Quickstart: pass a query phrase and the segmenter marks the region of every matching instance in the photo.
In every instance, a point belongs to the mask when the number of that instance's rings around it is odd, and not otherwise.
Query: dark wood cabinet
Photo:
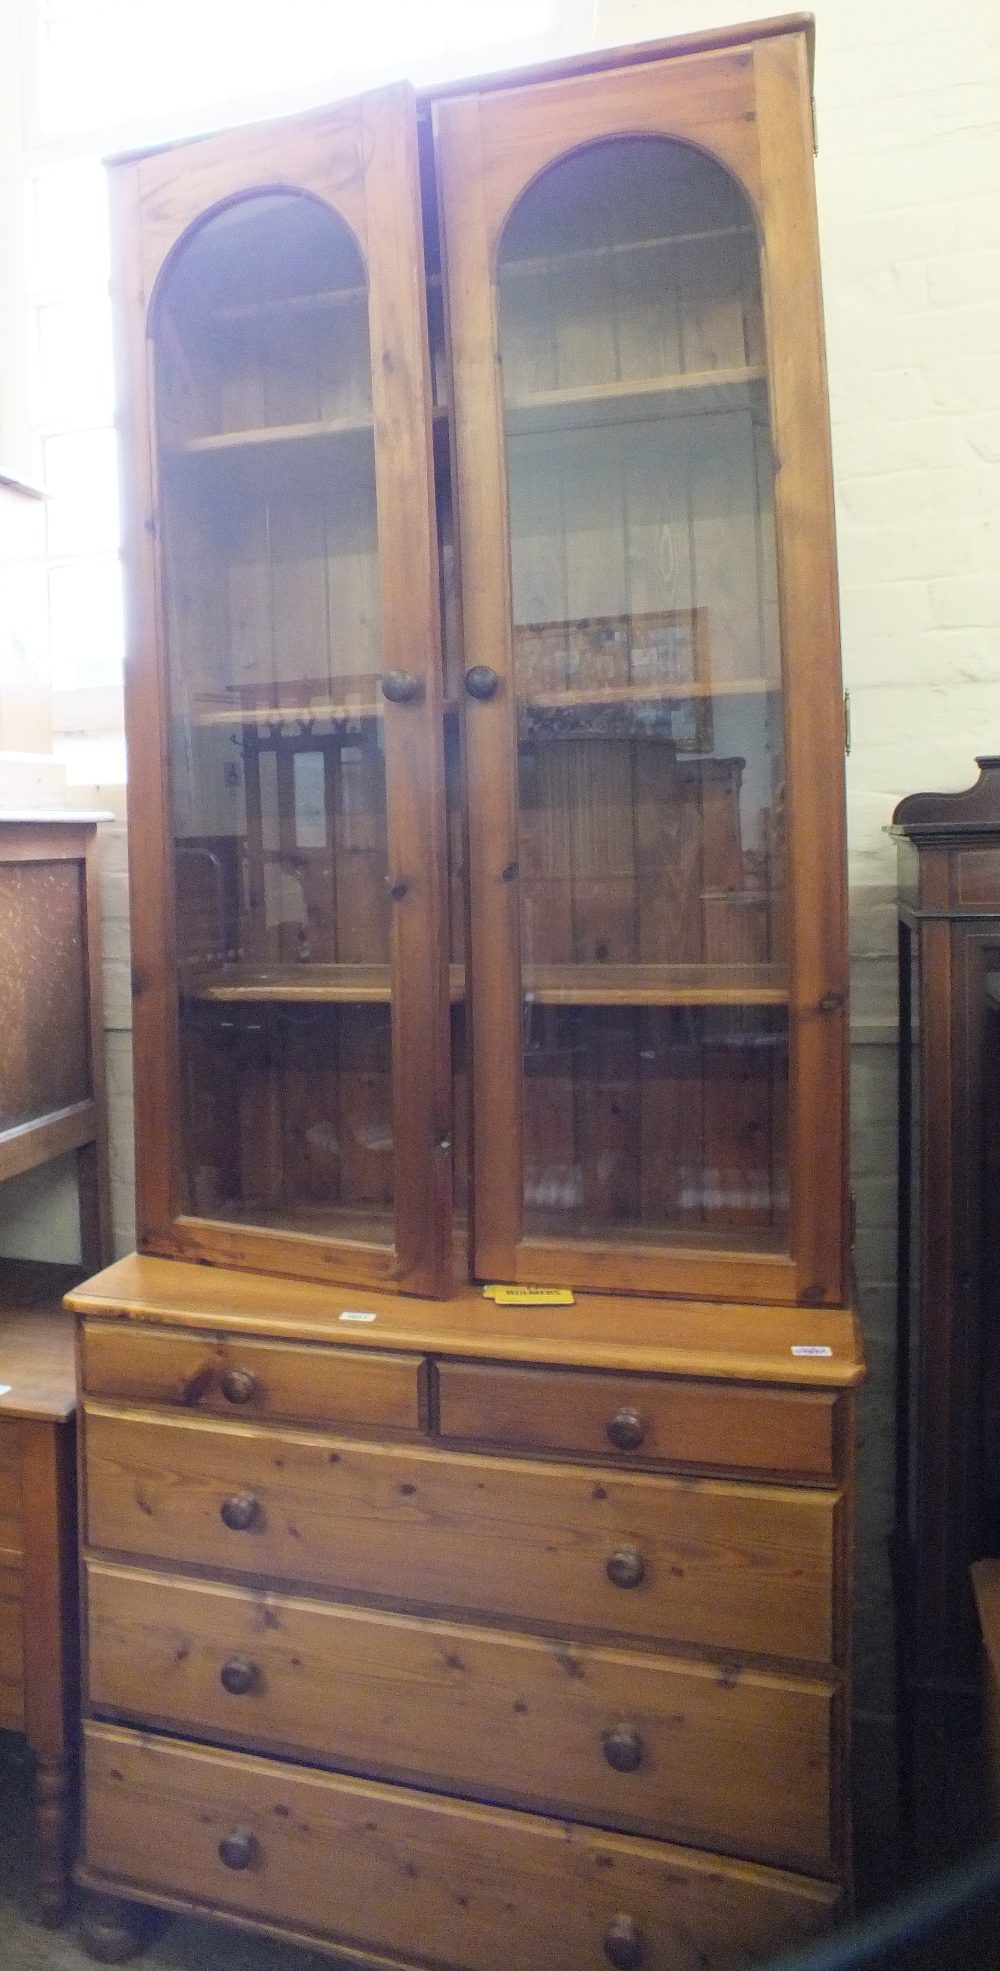
[[[65,1288],[81,1278],[81,1267],[0,1256],[0,1726],[24,1734],[35,1759],[39,1858],[39,1900],[44,1920],[56,1924],[65,1912],[68,1891],[78,1714],[78,1603],[76,1573],[75,1421],[76,1391],[72,1322],[59,1303]],[[65,1158],[75,1158],[79,1200],[79,1238],[83,1271],[111,1259],[105,1108],[99,924],[95,846],[97,815],[0,813],[0,1182]]]
[[[0,936],[3,952],[0,987],[0,1181],[33,1170],[60,1157],[75,1154],[78,1186],[81,1260],[86,1270],[106,1262],[111,1252],[110,1189],[108,1181],[100,959],[100,923],[95,840],[99,815],[64,813],[0,813]]]
[[[900,907],[900,1091],[899,1438],[897,1532],[907,1673],[912,1682],[932,1689],[972,1683],[976,1669],[977,1634],[969,1576],[970,1562],[1000,1550],[1000,1497],[992,1439],[1000,1398],[995,1319],[998,1240],[996,1097],[998,1082],[996,982],[1000,975],[1000,759],[981,758],[977,783],[962,793],[912,795],[896,808]]]
[[[478,1971],[633,1964],[660,1971],[742,1964],[832,1920],[850,1895],[848,1772],[854,1389],[863,1371],[846,1264],[843,752],[827,421],[812,186],[809,23],[798,17],[416,97],[403,87],[288,122],[124,160],[113,168],[132,620],[128,718],[135,915],[139,1253],[80,1290],[88,1656],[85,1882],[143,1900],[203,1907],[377,1961]]]

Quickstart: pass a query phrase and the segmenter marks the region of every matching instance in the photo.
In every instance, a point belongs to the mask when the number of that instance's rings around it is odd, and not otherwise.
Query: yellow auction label
[[[483,1295],[499,1305],[569,1305],[574,1303],[574,1293],[566,1288],[539,1287],[505,1284],[494,1284],[483,1287]]]

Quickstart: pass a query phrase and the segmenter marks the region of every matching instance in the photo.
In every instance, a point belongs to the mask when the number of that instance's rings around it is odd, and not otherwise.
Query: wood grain
[[[273,1282],[257,1275],[133,1255],[118,1262],[66,1297],[77,1314],[273,1337],[331,1342],[352,1347],[396,1347],[423,1352],[639,1371],[821,1388],[856,1385],[865,1374],[860,1332],[853,1309],[800,1309],[750,1302],[684,1299],[628,1301],[627,1296],[586,1294],[567,1307],[502,1308],[466,1286],[442,1301],[424,1302],[391,1293],[347,1293],[288,1278],[277,1294]],[[340,1313],[357,1305],[376,1314],[374,1324],[340,1324]]]
[[[348,1440],[127,1413],[88,1403],[85,1430],[87,1537],[93,1548],[370,1596],[391,1594],[406,1604],[490,1613],[504,1618],[822,1663],[833,1657],[831,1567],[838,1498],[829,1493],[613,1473],[602,1467],[564,1467],[356,1444]],[[639,1547],[646,1572],[638,1588],[615,1588],[605,1569],[622,1546]],[[256,1514],[248,1531],[231,1531],[220,1517],[225,1500],[252,1495]]]
[[[97,1712],[377,1776],[442,1785],[465,1796],[497,1800],[824,1873],[832,1868],[828,1806],[834,1688],[828,1683],[776,1678],[727,1661],[726,1667],[542,1640],[238,1590],[92,1563],[88,1570],[90,1706]],[[604,1738],[624,1719],[642,1743],[637,1771],[614,1772],[604,1753]],[[224,1689],[219,1673],[235,1657],[252,1665],[252,1688],[235,1696]]]
[[[425,1367],[419,1356],[341,1351],[271,1342],[145,1330],[141,1335],[119,1327],[88,1321],[81,1328],[81,1372],[84,1389],[90,1396],[238,1418],[323,1424],[334,1429],[366,1428],[411,1435],[420,1430],[426,1409]],[[235,1401],[225,1393],[232,1378],[243,1379]]]
[[[504,1448],[605,1457],[618,1464],[641,1465],[658,1462],[818,1479],[833,1479],[837,1438],[836,1398],[816,1392],[771,1391],[688,1380],[664,1382],[617,1374],[597,1375],[446,1361],[437,1368],[437,1425],[442,1437]],[[634,1413],[642,1433],[641,1444],[629,1452],[616,1451],[610,1427],[621,1410]]]
[[[541,1962],[561,1971],[601,1962],[601,1941],[615,1914],[627,1908],[646,1936],[649,1971],[722,1971],[738,1948],[766,1956],[778,1941],[811,1933],[833,1917],[840,1898],[830,1885],[701,1857],[695,1853],[343,1778],[321,1775],[225,1753],[210,1753],[99,1726],[87,1729],[88,1807],[85,1856],[87,1867],[141,1888],[145,1883],[248,1916],[294,1925],[297,1930],[421,1959],[436,1958],[467,1971],[536,1971]],[[256,1842],[255,1865],[237,1874],[219,1865],[218,1846],[237,1822],[250,1828]],[[335,1872],[326,1865],[331,1851],[341,1859]]]

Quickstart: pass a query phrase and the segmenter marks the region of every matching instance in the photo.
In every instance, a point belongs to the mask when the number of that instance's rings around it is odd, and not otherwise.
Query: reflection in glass
[[[788,991],[784,896],[783,732],[769,432],[756,223],[743,193],[720,166],[688,145],[637,136],[578,150],[539,178],[514,211],[500,246],[499,289],[510,511],[515,682],[517,695],[521,967],[524,1002],[524,1219],[526,1234],[782,1246],[787,1240]]]
[[[303,194],[261,194],[221,209],[188,238],[167,270],[154,321],[171,715],[170,732],[186,1209],[215,1218],[391,1242],[393,1167],[385,766],[378,680],[381,664],[377,523],[366,278],[358,245],[338,215]]]

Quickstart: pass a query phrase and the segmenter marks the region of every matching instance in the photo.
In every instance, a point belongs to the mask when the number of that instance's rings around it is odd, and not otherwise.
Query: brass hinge
[[[818,127],[816,103],[814,94],[810,99],[812,126],[813,149],[814,155],[818,155]]]
[[[844,727],[844,741],[845,755],[850,757],[852,740],[851,731],[851,715],[850,692],[845,690],[843,701]]]

